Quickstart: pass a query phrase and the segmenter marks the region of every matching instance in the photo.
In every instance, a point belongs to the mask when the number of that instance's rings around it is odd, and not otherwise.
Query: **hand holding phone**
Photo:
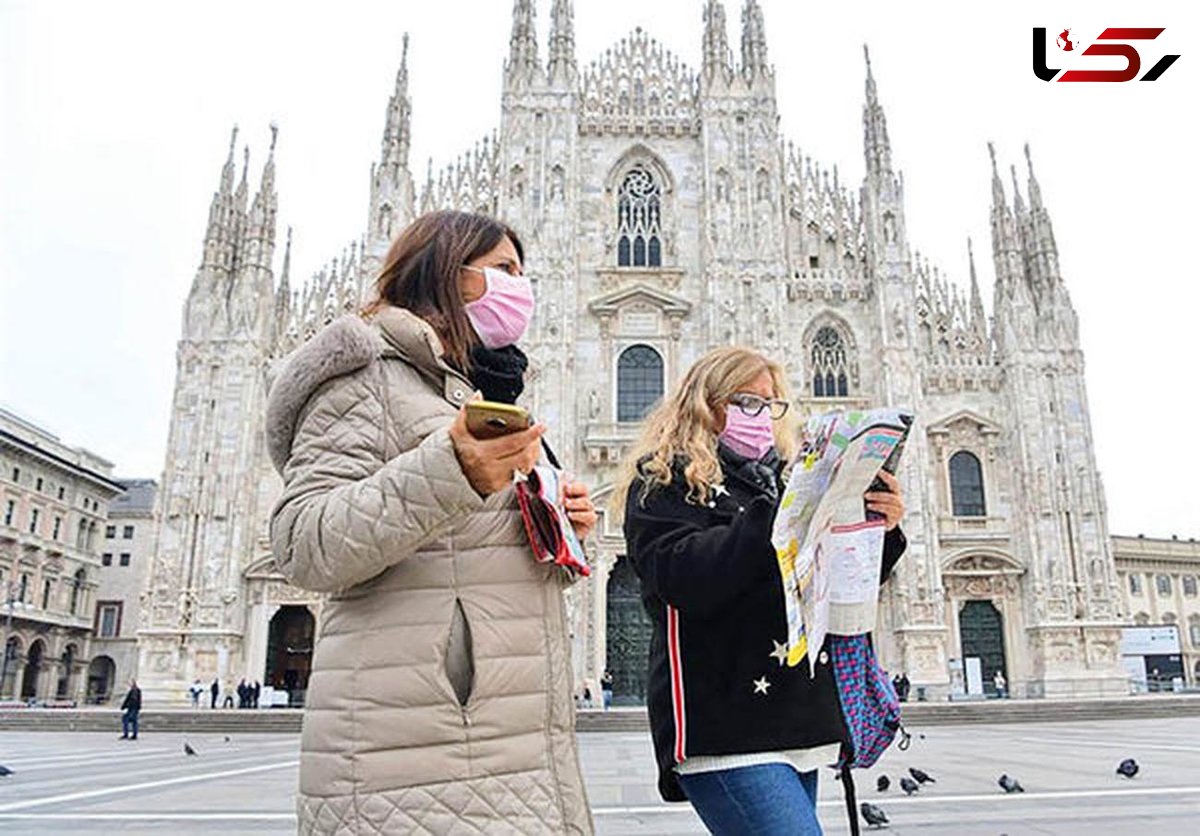
[[[528,411],[521,407],[509,404],[479,400],[469,402],[465,405],[467,430],[477,439],[491,439],[526,430],[533,424],[532,419]]]

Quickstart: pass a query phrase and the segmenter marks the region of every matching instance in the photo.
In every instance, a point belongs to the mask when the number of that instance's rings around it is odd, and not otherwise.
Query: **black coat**
[[[624,528],[629,557],[641,582],[643,603],[653,623],[648,682],[648,707],[659,770],[659,792],[666,801],[686,801],[673,767],[688,756],[735,754],[806,748],[848,740],[832,675],[825,654],[812,677],[807,662],[789,668],[777,653],[787,639],[785,601],[771,531],[780,494],[782,462],[771,453],[762,463],[744,459],[721,447],[720,457],[726,493],[715,497],[707,507],[687,502],[681,462],[676,466],[673,483],[653,490],[641,503],[642,479],[634,479],[627,501]],[[883,574],[885,579],[905,548],[905,537],[898,527],[885,536]]]
[[[134,685],[128,692],[121,706],[122,710],[127,712],[136,713],[140,712],[141,706],[141,689]]]

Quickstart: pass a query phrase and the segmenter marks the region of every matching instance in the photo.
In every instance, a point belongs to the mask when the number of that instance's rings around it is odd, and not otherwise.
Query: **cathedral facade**
[[[589,484],[602,507],[645,413],[694,360],[716,344],[747,344],[787,363],[798,413],[887,404],[912,406],[918,416],[900,474],[907,500],[908,551],[886,589],[876,641],[884,664],[936,700],[1002,673],[1017,697],[1125,693],[1119,658],[1122,605],[1093,445],[1076,316],[1061,272],[1050,218],[1025,148],[1027,172],[1007,185],[992,151],[991,253],[996,275],[992,317],[985,314],[970,252],[966,291],[914,253],[905,225],[904,180],[892,158],[884,110],[867,55],[863,124],[864,180],[854,188],[780,134],[774,72],[767,55],[764,18],[756,0],[744,0],[739,56],[734,57],[721,0],[704,0],[700,68],[689,67],[639,28],[586,66],[576,61],[571,0],[553,0],[546,54],[535,36],[533,0],[515,0],[498,128],[439,173],[430,166],[419,189],[408,162],[413,110],[407,88],[407,39],[387,111],[379,160],[370,167],[370,203],[363,235],[301,287],[292,288],[289,239],[278,278],[275,169],[270,155],[252,196],[245,161],[237,184],[236,133],[210,209],[202,260],[185,306],[170,433],[159,500],[157,553],[143,593],[139,674],[148,699],[180,701],[192,679],[259,680],[301,698],[320,597],[287,586],[273,570],[266,535],[267,519],[280,486],[263,449],[263,411],[271,365],[333,318],[364,302],[390,240],[418,213],[442,207],[501,216],[523,235],[539,308],[523,346],[531,360],[525,404],[551,428],[549,438],[567,467]],[[597,572],[569,593],[578,690],[612,670],[618,704],[643,699],[648,626],[617,522],[605,512],[589,545]]]

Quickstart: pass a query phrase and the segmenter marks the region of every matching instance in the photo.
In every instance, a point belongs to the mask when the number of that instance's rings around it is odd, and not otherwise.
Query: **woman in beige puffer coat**
[[[329,593],[321,616],[303,722],[298,813],[299,832],[327,834],[456,833],[592,833],[576,745],[563,569],[533,561],[511,485],[513,470],[528,471],[537,459],[542,426],[489,442],[474,439],[466,430],[461,407],[480,387],[492,400],[519,392],[521,380],[500,364],[500,387],[488,364],[520,352],[499,344],[523,331],[533,304],[522,270],[521,243],[509,228],[485,216],[443,211],[420,217],[392,244],[378,283],[379,300],[363,315],[338,318],[285,360],[269,392],[267,431],[269,450],[285,486],[271,519],[272,546],[279,571],[295,586]],[[568,489],[567,510],[578,532],[586,533],[597,519],[584,488]]]

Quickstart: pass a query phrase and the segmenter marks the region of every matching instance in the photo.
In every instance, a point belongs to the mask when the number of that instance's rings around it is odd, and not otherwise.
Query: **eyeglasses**
[[[790,406],[789,401],[778,399],[766,399],[750,393],[737,393],[730,397],[729,402],[738,407],[743,414],[749,417],[756,417],[762,413],[764,409],[768,409],[772,420],[779,420],[786,414]]]

